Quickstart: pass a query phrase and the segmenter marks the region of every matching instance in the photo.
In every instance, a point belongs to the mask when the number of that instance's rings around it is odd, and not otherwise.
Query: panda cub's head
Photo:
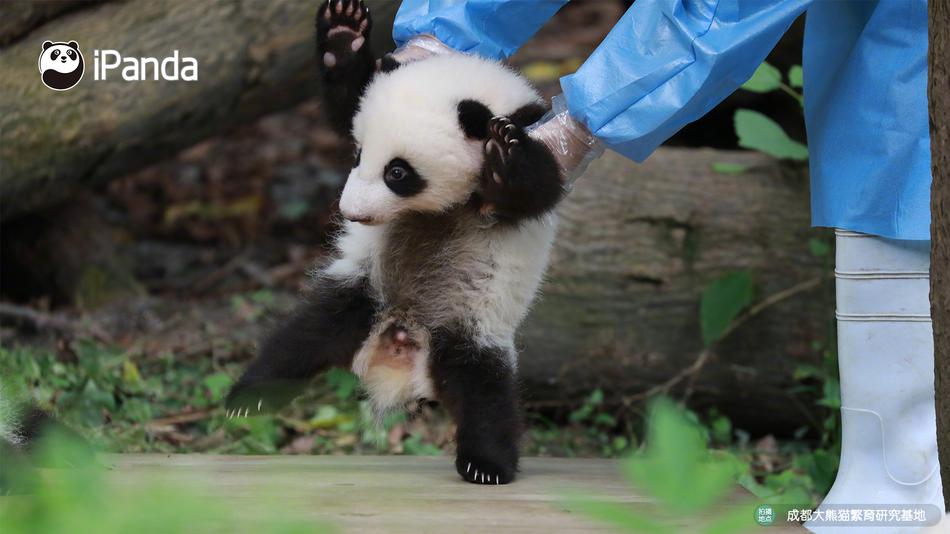
[[[82,77],[84,69],[83,58],[76,41],[60,42],[45,41],[39,60],[39,69],[42,75],[43,83],[53,90],[66,90],[77,84]]]
[[[353,136],[357,145],[356,165],[349,174],[340,202],[341,213],[348,219],[366,224],[383,224],[406,212],[438,212],[466,202],[475,190],[482,165],[485,128],[491,116],[511,114],[522,106],[542,101],[536,91],[520,76],[498,63],[472,56],[456,54],[430,58],[401,66],[390,72],[377,74],[365,90],[353,122]]]

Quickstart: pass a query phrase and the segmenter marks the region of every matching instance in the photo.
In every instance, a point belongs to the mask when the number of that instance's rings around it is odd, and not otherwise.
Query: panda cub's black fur
[[[553,209],[564,193],[562,176],[550,151],[523,130],[545,113],[540,96],[523,78],[499,63],[461,54],[437,56],[401,65],[389,55],[375,62],[370,50],[371,16],[360,0],[328,0],[317,12],[317,55],[322,86],[323,107],[336,129],[354,142],[357,158],[340,199],[340,209],[347,221],[337,237],[333,261],[316,272],[309,292],[294,314],[263,340],[259,355],[230,392],[226,403],[231,417],[278,409],[297,395],[312,377],[334,365],[351,369],[360,377],[377,414],[415,404],[421,399],[439,400],[458,423],[456,469],[467,482],[504,485],[516,477],[521,426],[514,336],[536,294],[545,269],[557,226]]]

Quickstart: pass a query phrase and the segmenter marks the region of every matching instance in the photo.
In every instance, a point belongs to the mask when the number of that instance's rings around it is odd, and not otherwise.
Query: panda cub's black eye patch
[[[384,182],[391,191],[397,195],[403,197],[411,197],[421,192],[426,186],[426,182],[415,170],[409,163],[401,158],[394,158],[388,163],[384,169]]]
[[[51,54],[51,58],[53,59],[57,59],[60,54],[60,51],[58,50],[54,50]]]

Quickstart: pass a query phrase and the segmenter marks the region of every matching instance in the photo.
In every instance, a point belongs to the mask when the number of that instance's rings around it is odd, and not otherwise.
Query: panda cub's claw
[[[497,184],[502,184],[509,178],[508,171],[513,159],[517,158],[520,152],[522,143],[526,135],[523,129],[511,121],[508,117],[497,116],[490,119],[488,127],[489,137],[485,144],[484,150],[492,172],[492,177]]]
[[[500,485],[507,484],[513,481],[515,469],[512,466],[507,468],[489,461],[475,459],[463,454],[457,457],[456,464],[457,471],[462,478],[467,482],[484,485]]]
[[[372,22],[368,8],[359,0],[326,0],[318,10],[316,20],[318,45],[320,58],[325,68],[332,69],[344,65],[362,50],[368,39]]]

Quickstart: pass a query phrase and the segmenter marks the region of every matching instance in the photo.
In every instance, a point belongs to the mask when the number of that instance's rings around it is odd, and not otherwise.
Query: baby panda
[[[84,68],[83,58],[76,41],[71,41],[67,43],[59,42],[55,43],[47,40],[43,44],[43,50],[39,59],[39,69],[42,75],[42,81],[48,87],[55,90],[66,90],[77,84],[83,76]]]
[[[377,414],[416,405],[422,399],[444,403],[458,425],[456,469],[466,482],[504,485],[515,478],[521,429],[515,334],[534,298],[547,264],[557,222],[552,210],[564,194],[562,175],[550,151],[523,130],[546,112],[538,93],[518,74],[496,62],[460,54],[438,56],[400,65],[389,55],[377,63],[370,53],[370,13],[360,0],[329,0],[318,9],[316,24],[323,106],[336,128],[355,143],[355,165],[347,179],[339,204],[345,223],[336,239],[334,259],[314,273],[311,289],[294,314],[263,340],[259,354],[230,392],[226,403],[230,417],[277,409],[294,397],[314,375],[334,365],[350,369],[359,376]]]

